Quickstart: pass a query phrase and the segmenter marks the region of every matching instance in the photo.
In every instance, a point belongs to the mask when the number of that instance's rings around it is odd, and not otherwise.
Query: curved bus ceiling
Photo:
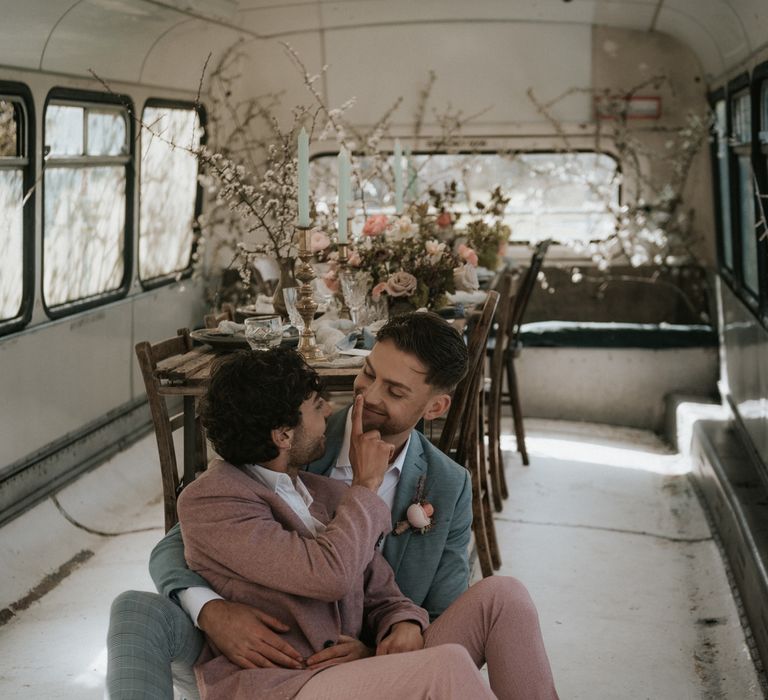
[[[521,24],[529,30],[548,25],[569,29],[603,26],[668,34],[692,50],[700,62],[705,80],[710,84],[739,66],[768,43],[768,2],[762,0],[491,0],[311,0],[0,0],[0,65],[78,76],[88,75],[90,68],[107,80],[195,91],[208,54],[213,53],[213,60],[239,39],[283,39],[294,44],[312,71],[326,63],[351,62],[370,45],[363,38],[379,33],[395,41],[406,54],[413,42],[432,42],[431,56],[437,70],[457,52],[465,49],[462,33],[469,32],[469,44],[481,41],[477,37],[490,33],[489,40],[481,43],[488,61],[492,63],[508,28]],[[260,74],[273,70],[268,64],[257,67]],[[514,42],[520,34],[519,30],[508,37]],[[274,67],[279,73],[285,64]]]

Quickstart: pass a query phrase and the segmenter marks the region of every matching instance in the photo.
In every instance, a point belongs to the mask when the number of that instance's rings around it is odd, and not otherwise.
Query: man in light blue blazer
[[[469,586],[468,547],[471,529],[471,487],[468,472],[439,451],[415,427],[421,419],[431,420],[445,414],[450,405],[451,393],[466,371],[467,350],[458,332],[435,314],[414,313],[394,318],[379,331],[378,340],[355,382],[355,394],[361,393],[365,399],[363,419],[365,430],[379,430],[382,439],[394,445],[393,459],[378,495],[391,507],[393,528],[405,520],[401,534],[388,534],[383,544],[383,552],[403,593],[428,611],[432,620],[439,615]],[[118,597],[112,607],[108,640],[108,691],[111,698],[173,698],[172,667],[174,680],[193,697],[196,693],[190,669],[202,647],[203,632],[230,660],[246,668],[295,664],[296,653],[279,635],[287,629],[279,620],[242,604],[229,602],[209,590],[205,580],[187,569],[178,525],[168,533],[151,554],[150,572],[161,595],[129,591]],[[310,471],[350,482],[352,474],[348,456],[350,424],[347,408],[329,417],[326,432],[326,453],[307,467]],[[406,511],[416,499],[418,494],[434,508],[431,527],[423,531],[407,525]]]

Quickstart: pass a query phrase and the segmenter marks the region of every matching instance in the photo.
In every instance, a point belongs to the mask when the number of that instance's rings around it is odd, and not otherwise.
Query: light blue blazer
[[[404,594],[429,612],[431,620],[442,612],[469,586],[468,550],[472,522],[471,485],[468,471],[453,461],[435,447],[419,431],[413,430],[392,507],[392,525],[406,518],[406,511],[415,496],[419,477],[426,475],[425,499],[434,506],[433,526],[425,535],[411,529],[400,535],[388,535],[384,543],[383,555],[393,568],[396,581]],[[323,457],[307,466],[309,471],[329,476],[342,446],[347,409],[336,412],[329,420],[326,431],[326,451]]]

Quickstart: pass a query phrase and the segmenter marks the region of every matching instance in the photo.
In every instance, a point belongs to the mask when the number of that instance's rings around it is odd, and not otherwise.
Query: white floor
[[[745,700],[764,697],[751,661],[718,551],[687,477],[687,461],[671,453],[652,433],[593,425],[527,420],[531,466],[523,469],[516,454],[509,452],[507,474],[511,495],[495,524],[502,543],[503,574],[515,575],[527,584],[538,606],[560,696],[564,700],[663,700],[706,699]],[[149,550],[163,533],[154,437],[150,436],[58,494],[59,505],[75,521],[94,531],[123,534],[112,536],[90,533],[68,522],[51,499],[0,530],[0,609],[11,606],[67,561],[86,560],[55,577],[48,591],[0,627],[0,697],[42,700],[102,698],[106,658],[104,643],[110,601],[126,588],[152,589],[146,566]]]

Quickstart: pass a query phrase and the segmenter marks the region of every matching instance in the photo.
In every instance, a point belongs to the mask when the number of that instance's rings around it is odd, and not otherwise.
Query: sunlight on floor
[[[105,646],[94,659],[87,665],[87,669],[78,675],[73,679],[73,683],[78,686],[87,689],[104,688],[107,666],[107,651]]]
[[[650,432],[623,428],[610,429],[606,426],[566,422],[527,420],[526,425],[526,445],[529,453],[550,458],[619,468],[640,470],[670,476],[689,473],[691,469],[689,460],[676,453],[672,452],[671,448]],[[516,452],[516,441],[513,434],[502,434],[502,450]]]

